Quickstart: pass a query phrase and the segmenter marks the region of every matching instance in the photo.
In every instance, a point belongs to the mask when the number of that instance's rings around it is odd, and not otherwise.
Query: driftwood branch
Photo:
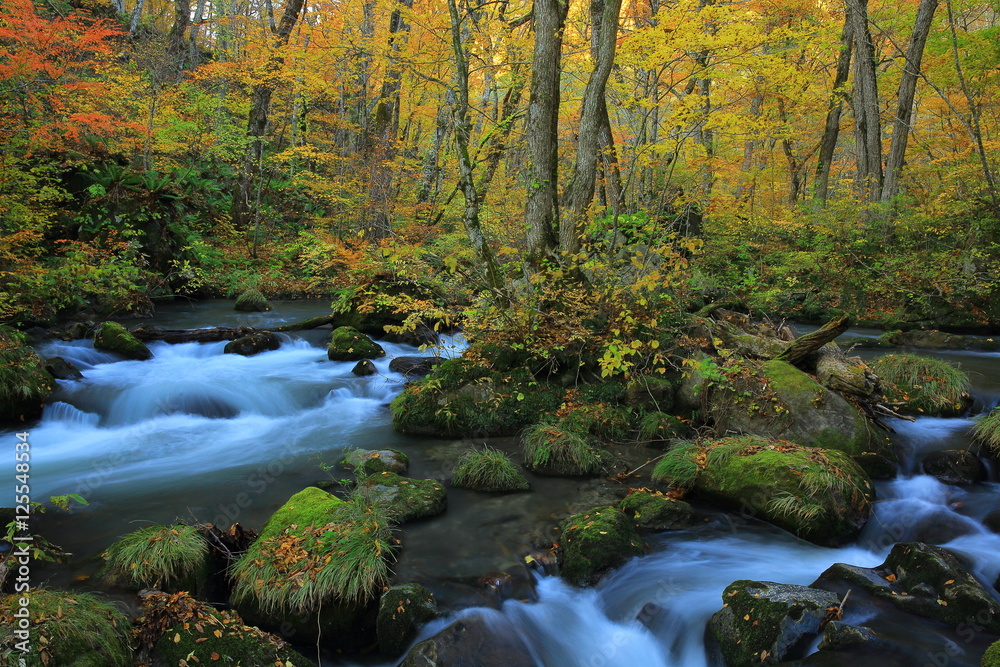
[[[792,344],[781,353],[774,358],[794,365],[798,365],[807,356],[830,342],[849,328],[850,324],[847,316],[840,316],[824,325],[817,331],[797,338]]]

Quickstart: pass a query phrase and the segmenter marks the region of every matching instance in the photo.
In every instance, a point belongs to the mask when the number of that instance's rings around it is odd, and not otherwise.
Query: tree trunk
[[[591,0],[592,26],[600,32],[595,64],[584,93],[580,120],[576,163],[565,192],[565,205],[559,231],[560,251],[565,255],[573,255],[579,252],[581,247],[581,228],[594,195],[598,154],[599,131],[601,126],[601,106],[605,101],[605,90],[615,56],[621,0]]]
[[[857,161],[857,171],[855,182],[864,202],[874,202],[878,200],[883,180],[881,144],[881,132],[874,46],[868,26],[867,0],[847,0],[853,25],[854,46],[856,53],[854,60],[853,108],[854,112]]]
[[[898,193],[899,183],[904,161],[907,142],[909,134],[917,79],[920,75],[921,60],[935,11],[938,5],[938,0],[921,0],[905,59],[897,97],[897,110],[894,118],[891,142],[886,164],[885,176],[881,192],[881,201],[886,202],[895,198]]]
[[[844,98],[843,87],[846,83],[850,74],[853,46],[853,22],[850,3],[845,3],[845,20],[841,40],[841,46],[831,95],[830,104],[820,145],[816,171],[816,181],[815,196],[817,200],[824,201],[828,198],[830,173],[838,139],[840,122]]]
[[[796,365],[811,353],[830,342],[848,329],[850,325],[847,316],[840,316],[822,326],[819,330],[799,337],[783,352],[775,357],[775,359]]]
[[[567,0],[535,0],[533,13],[535,35],[530,93],[525,130],[527,149],[530,161],[529,179],[525,209],[525,222],[527,230],[527,262],[537,270],[545,258],[551,256],[556,246],[559,215],[557,184],[558,174],[558,119],[560,94],[561,55],[562,35],[568,9]]]

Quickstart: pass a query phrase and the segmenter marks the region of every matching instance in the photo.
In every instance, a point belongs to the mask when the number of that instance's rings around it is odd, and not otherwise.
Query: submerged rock
[[[818,635],[830,607],[839,607],[839,599],[835,594],[814,588],[770,582],[739,580],[729,585],[722,594],[724,608],[713,615],[708,624],[708,630],[717,643],[727,666],[734,667],[762,664],[774,664],[803,655],[806,651],[808,640]]]
[[[645,555],[645,544],[638,533],[632,520],[621,511],[612,507],[604,507],[571,516],[560,523],[559,551],[558,556],[561,576],[572,583],[579,585],[594,584],[607,570],[617,567],[633,556]]]
[[[401,356],[391,359],[389,366],[389,370],[393,372],[401,373],[409,379],[421,378],[427,375],[437,366],[445,361],[445,358],[437,356],[426,357],[420,356]]]
[[[837,450],[848,454],[870,475],[877,478],[893,477],[896,470],[896,454],[886,434],[838,394],[824,387],[801,370],[783,361],[768,361],[758,365],[744,361],[747,369],[708,393],[709,410],[718,433],[736,432],[765,438],[784,439],[803,446]]]
[[[365,359],[372,359],[385,356],[385,352],[382,347],[354,328],[345,326],[335,329],[328,344],[327,355],[330,360],[337,361],[357,361]]]
[[[1000,606],[983,586],[963,568],[954,555],[942,548],[917,542],[895,544],[883,564],[872,569],[838,563],[826,570],[811,586],[839,592],[851,588],[861,588],[877,599],[888,602],[902,610],[916,615],[939,620],[954,627],[962,623],[974,623],[991,633],[1000,634]]]
[[[234,308],[236,311],[249,312],[263,312],[270,311],[271,307],[267,300],[262,293],[255,289],[249,289],[239,295],[235,301]]]
[[[408,653],[398,667],[456,667],[462,665],[474,665],[478,667],[536,667],[536,662],[530,649],[520,637],[517,630],[506,621],[489,622],[481,616],[465,616],[432,637],[417,644]]]
[[[442,483],[435,480],[425,479],[410,479],[391,472],[383,472],[369,476],[360,481],[360,488],[372,499],[388,507],[394,519],[401,523],[421,518],[436,516],[444,512],[447,505],[447,492]]]
[[[94,342],[95,349],[116,353],[130,360],[148,360],[153,356],[148,347],[136,338],[119,323],[107,321],[100,324],[95,333]]]
[[[921,467],[924,473],[935,477],[943,483],[955,485],[968,485],[985,480],[986,472],[982,463],[976,455],[967,450],[945,450],[931,453],[922,460]]]
[[[224,348],[224,353],[231,354],[238,354],[244,356],[252,356],[261,352],[277,350],[280,346],[281,342],[278,335],[270,332],[264,332],[238,338],[226,344]]]
[[[843,452],[801,446],[785,441],[746,437],[735,437],[702,444],[690,443],[670,450],[656,466],[652,477],[678,487],[687,487],[700,496],[757,516],[812,542],[825,546],[846,544],[856,538],[870,517],[874,491],[871,481],[861,468]]]
[[[421,585],[413,583],[395,585],[386,591],[380,599],[377,621],[377,633],[380,650],[390,656],[398,656],[414,637],[420,626],[440,615],[433,597],[429,590]]]

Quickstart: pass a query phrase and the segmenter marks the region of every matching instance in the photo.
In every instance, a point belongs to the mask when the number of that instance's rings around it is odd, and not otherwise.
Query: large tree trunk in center
[[[855,181],[864,202],[874,202],[878,200],[883,180],[881,144],[881,132],[874,46],[868,25],[867,0],[847,0],[849,15],[852,21],[855,53],[854,64],[853,107],[855,120],[855,130],[857,161],[857,172]]]

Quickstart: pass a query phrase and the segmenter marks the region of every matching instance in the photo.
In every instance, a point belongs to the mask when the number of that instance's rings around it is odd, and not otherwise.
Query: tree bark
[[[562,35],[568,9],[568,0],[535,0],[533,13],[535,35],[529,100],[525,130],[528,155],[530,160],[529,179],[525,209],[525,222],[527,230],[527,262],[534,269],[540,268],[542,263],[556,249],[559,214],[557,185],[558,181],[558,115],[559,111]]]
[[[853,107],[855,119],[855,130],[857,161],[857,171],[855,182],[864,202],[878,201],[883,179],[881,144],[881,132],[874,46],[868,25],[867,0],[847,0],[849,14],[852,21],[855,52],[854,65]]]
[[[893,128],[880,199],[884,202],[891,201],[898,193],[900,180],[910,128],[917,79],[920,75],[921,61],[935,11],[938,5],[938,0],[921,0],[905,59],[897,97],[897,108],[893,123]]]
[[[816,174],[815,198],[820,201],[826,201],[829,193],[829,181],[833,159],[837,144],[844,96],[843,87],[846,83],[850,74],[853,46],[853,21],[850,3],[845,3],[845,20],[841,40],[841,44],[831,96],[829,109],[826,118],[824,130],[820,145]]]
[[[806,356],[830,342],[849,328],[850,324],[847,316],[840,316],[822,326],[819,330],[798,338],[783,352],[774,358],[797,366]]]

